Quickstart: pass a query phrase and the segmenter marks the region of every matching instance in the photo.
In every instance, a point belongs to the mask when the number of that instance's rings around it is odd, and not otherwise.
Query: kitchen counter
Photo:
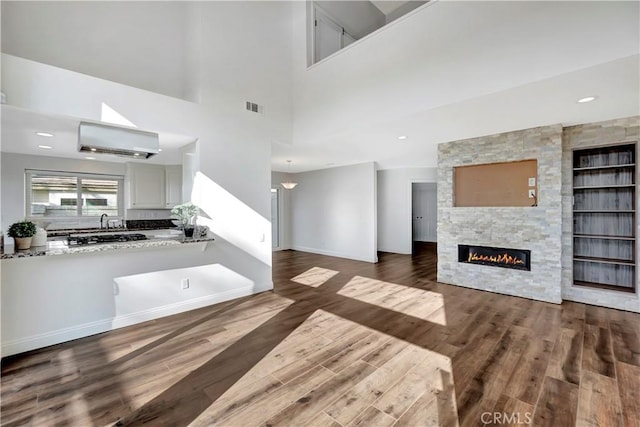
[[[147,234],[148,239],[144,240],[124,242],[116,242],[96,244],[72,246],[67,245],[66,240],[60,240],[50,239],[45,246],[39,246],[33,247],[27,250],[14,250],[13,246],[5,246],[4,251],[0,254],[0,259],[7,259],[74,254],[137,248],[148,248],[180,245],[184,244],[213,241],[214,237],[200,237],[186,238],[181,234],[171,234],[171,232],[166,230],[148,230],[143,234]]]

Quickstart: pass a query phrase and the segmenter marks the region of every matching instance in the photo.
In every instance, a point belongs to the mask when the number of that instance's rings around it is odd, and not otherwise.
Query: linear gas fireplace
[[[459,262],[484,265],[530,271],[531,267],[530,257],[531,250],[491,247],[467,245],[458,245]]]

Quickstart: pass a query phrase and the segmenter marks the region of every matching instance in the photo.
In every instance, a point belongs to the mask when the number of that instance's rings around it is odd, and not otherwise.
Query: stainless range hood
[[[78,151],[99,154],[111,154],[133,158],[142,159],[151,157],[159,152],[159,138],[157,133],[142,131],[133,129],[87,122],[80,122],[78,134]]]

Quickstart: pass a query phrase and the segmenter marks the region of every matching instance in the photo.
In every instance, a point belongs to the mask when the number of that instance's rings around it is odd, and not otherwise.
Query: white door
[[[413,233],[412,238],[414,241],[437,242],[437,188],[435,183],[412,183],[412,215]]]
[[[315,12],[314,51],[314,63],[319,61],[340,50],[342,46],[343,28],[336,23],[324,13],[316,7],[314,8]]]
[[[279,189],[271,189],[271,214],[272,236],[272,248],[274,249],[279,248],[279,205],[278,201]]]

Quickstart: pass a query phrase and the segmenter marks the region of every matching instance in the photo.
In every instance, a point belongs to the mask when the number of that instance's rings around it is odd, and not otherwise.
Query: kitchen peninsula
[[[187,238],[183,236],[181,232],[176,234],[171,230],[155,230],[144,233],[138,233],[145,237],[141,240],[121,241],[115,241],[99,244],[73,245],[68,243],[68,240],[49,240],[45,246],[36,246],[26,250],[15,250],[13,246],[8,246],[0,255],[0,259],[25,258],[39,256],[49,256],[73,254],[127,249],[160,247],[184,244],[215,241],[213,237],[206,236],[202,237],[193,237]],[[111,234],[104,234],[108,236]]]
[[[268,289],[269,284],[261,286],[254,279],[237,274],[239,267],[225,255],[229,250],[229,244],[222,239],[215,240],[211,236],[186,239],[174,230],[145,230],[146,240],[70,246],[64,240],[50,240],[46,247],[36,247],[29,251],[13,253],[11,246],[2,256],[2,357],[15,354],[202,307]]]

